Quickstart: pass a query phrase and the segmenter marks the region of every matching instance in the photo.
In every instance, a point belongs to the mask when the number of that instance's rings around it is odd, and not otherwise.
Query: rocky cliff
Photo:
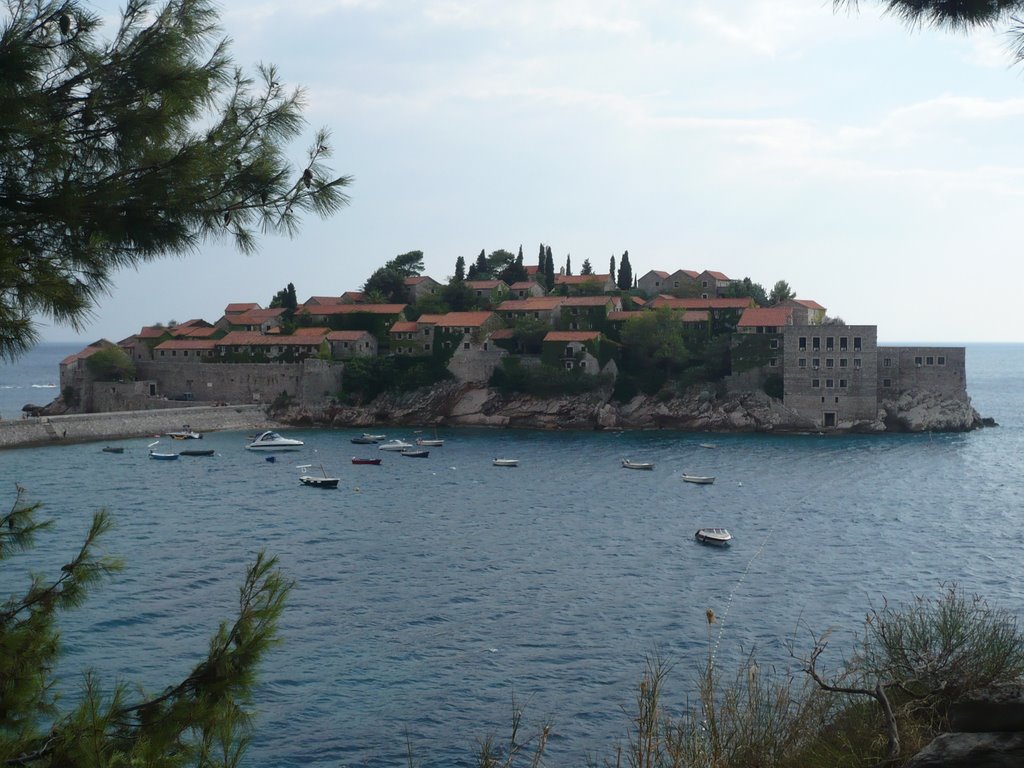
[[[512,427],[542,429],[672,429],[686,431],[752,432],[801,432],[818,430],[813,421],[786,408],[781,402],[759,391],[721,396],[708,386],[691,388],[684,396],[672,398],[640,395],[625,403],[612,401],[610,391],[546,398],[523,395],[505,395],[495,390],[447,381],[432,388],[411,393],[385,393],[368,405],[355,407],[331,406],[317,411],[298,407],[278,417],[295,425],[321,425],[337,427],[367,427],[384,424]],[[884,403],[874,420],[844,425],[841,431],[876,432],[968,431],[986,424],[969,403],[914,391]]]

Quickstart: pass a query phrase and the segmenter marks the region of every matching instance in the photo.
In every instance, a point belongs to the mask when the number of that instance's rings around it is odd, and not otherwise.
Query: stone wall
[[[448,369],[458,381],[466,383],[487,384],[494,370],[500,363],[500,359],[508,355],[507,351],[489,344],[488,350],[478,348],[467,350],[460,348],[455,351],[448,365]]]
[[[266,417],[264,407],[252,405],[219,407],[205,406],[151,410],[25,418],[20,420],[0,421],[0,449],[37,444],[71,443],[165,434],[178,429],[185,423],[198,432],[219,430],[272,428],[276,424]]]
[[[923,391],[958,400],[968,401],[966,382],[965,349],[961,347],[889,347],[879,347],[877,373],[882,397],[891,398],[903,392]]]

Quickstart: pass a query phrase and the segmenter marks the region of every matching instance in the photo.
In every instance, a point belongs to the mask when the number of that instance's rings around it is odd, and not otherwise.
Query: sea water
[[[1024,541],[1020,484],[1024,401],[1024,346],[975,344],[968,348],[968,386],[978,410],[1001,426],[965,434],[846,436],[707,435],[664,431],[563,433],[466,429],[440,430],[446,444],[419,460],[349,443],[358,430],[287,430],[307,446],[272,463],[244,449],[244,433],[209,433],[200,444],[217,455],[162,463],[146,459],[147,440],[120,441],[124,454],[103,453],[97,443],[0,452],[0,477],[20,483],[56,523],[31,556],[32,567],[55,570],[75,552],[95,511],[105,506],[117,521],[103,548],[125,560],[125,570],[100,587],[86,605],[62,618],[64,688],[71,697],[86,666],[109,684],[123,680],[157,693],[189,673],[220,621],[231,617],[246,564],[265,548],[296,583],[280,625],[281,644],[266,658],[256,699],[257,733],[245,759],[248,766],[390,766],[407,764],[407,749],[421,766],[471,765],[473,749],[486,736],[508,737],[514,702],[525,709],[525,729],[553,723],[548,765],[575,766],[607,757],[626,737],[629,709],[646,660],[656,655],[672,663],[667,702],[677,713],[693,701],[695,677],[711,651],[722,670],[733,670],[754,653],[762,670],[796,670],[791,654],[809,651],[811,633],[834,629],[825,664],[839,665],[871,607],[937,593],[951,581],[1019,614],[1024,596],[1019,552]],[[311,464],[342,480],[336,491],[300,486],[296,464]],[[727,526],[736,538],[730,548],[703,547],[692,539],[700,526]],[[652,473],[621,469],[621,458],[655,462]],[[682,483],[682,472],[717,476],[710,487]],[[380,467],[351,465],[356,455],[384,458]],[[519,458],[518,468],[492,467],[493,457]],[[378,430],[412,441],[412,428]],[[719,617],[709,628],[705,610]]]

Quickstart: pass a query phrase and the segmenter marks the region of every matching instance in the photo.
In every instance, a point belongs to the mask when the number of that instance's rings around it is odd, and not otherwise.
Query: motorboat
[[[116,447],[106,446],[101,449],[102,452],[120,454],[124,453],[124,447]]]
[[[519,459],[503,458],[494,458],[492,462],[493,466],[506,467],[517,467],[519,463]]]
[[[405,442],[399,439],[395,439],[385,443],[378,445],[378,449],[384,451],[405,451],[414,447],[411,443]]]
[[[386,438],[386,434],[378,434],[362,433],[362,438],[374,442],[380,442]]]
[[[429,450],[409,449],[405,449],[400,452],[400,455],[407,457],[414,458],[428,458],[429,454]]]
[[[378,440],[363,436],[359,436],[351,438],[351,443],[356,444],[361,444],[365,445],[370,444],[376,444]]]
[[[298,450],[304,445],[303,441],[290,438],[286,438],[274,431],[268,430],[255,437],[252,442],[245,447],[249,450],[260,451],[289,451]]]
[[[201,439],[203,435],[192,430],[191,429],[188,424],[185,424],[180,431],[176,431],[167,433],[167,436],[175,440],[196,439]]]
[[[214,456],[215,450],[213,449],[186,449],[179,451],[179,455],[184,456],[195,457]]]
[[[300,475],[299,479],[300,483],[312,487],[324,489],[336,489],[339,483],[339,478],[328,477],[322,465],[320,465],[321,475],[313,475],[306,473]],[[296,465],[300,471],[304,470],[308,471],[312,465],[307,464],[303,465]]]
[[[415,441],[417,446],[426,447],[441,447],[444,443],[444,439],[432,438],[420,438]]]
[[[728,545],[733,537],[726,528],[704,528],[698,529],[695,535],[696,540],[702,543],[723,546]]]
[[[686,482],[706,485],[711,484],[715,481],[715,476],[705,476],[691,475],[684,473],[681,478]]]
[[[351,459],[351,463],[357,465],[380,465],[383,459],[379,458],[362,458],[354,457]]]
[[[155,452],[157,451],[149,450],[149,458],[156,460],[175,460],[180,456],[176,453]]]
[[[623,458],[622,461],[622,467],[625,468],[639,470],[653,470],[656,465],[652,462],[638,462]]]

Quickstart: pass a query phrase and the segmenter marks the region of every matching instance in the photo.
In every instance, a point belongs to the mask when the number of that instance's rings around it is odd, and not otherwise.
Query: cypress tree
[[[465,259],[461,255],[456,259],[454,279],[457,282],[463,282],[465,279]]]
[[[572,275],[571,260],[571,255],[567,254],[565,269],[565,275],[568,276]]]
[[[550,246],[545,246],[545,262],[544,283],[547,290],[550,291],[554,288],[555,280],[554,266],[552,250]]]
[[[613,281],[616,279],[616,260],[613,254],[610,258],[609,269],[609,273],[608,273]]]
[[[629,260],[628,250],[623,253],[620,262],[619,271],[617,281],[617,285],[620,290],[630,290],[633,286],[633,278],[631,266]]]

